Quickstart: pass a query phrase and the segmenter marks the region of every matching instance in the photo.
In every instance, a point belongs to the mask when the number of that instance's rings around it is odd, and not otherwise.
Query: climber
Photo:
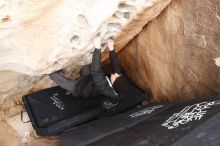
[[[114,48],[114,43],[112,39],[107,40],[107,45],[109,49],[109,53],[111,64],[111,68],[109,68],[109,65],[105,66],[102,70],[101,65],[101,42],[100,38],[96,38],[95,40],[94,38],[94,45],[95,49],[93,53],[93,56],[92,63],[84,66],[80,71],[80,77],[74,80],[68,78],[62,75],[58,72],[55,72],[49,75],[51,79],[55,81],[58,85],[72,93],[74,97],[88,98],[104,96],[107,99],[103,101],[102,107],[105,109],[109,109],[117,105],[122,98],[124,98],[119,93],[124,91],[118,86],[120,86],[117,79],[122,78],[121,80],[123,81],[124,75],[122,75],[122,70],[116,55]]]

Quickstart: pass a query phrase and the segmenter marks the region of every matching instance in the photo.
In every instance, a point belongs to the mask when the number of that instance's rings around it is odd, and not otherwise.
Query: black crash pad
[[[138,91],[138,95],[133,98],[129,97],[125,97],[118,105],[113,108],[109,110],[104,110],[101,105],[105,98],[101,97],[96,97],[89,99],[85,99],[73,97],[70,93],[60,87],[56,86],[56,87],[49,88],[35,93],[24,96],[22,100],[29,116],[32,124],[38,135],[44,136],[55,135],[60,133],[68,129],[90,121],[95,119],[104,117],[111,116],[124,111],[140,103],[144,100],[148,98],[147,94],[135,86],[133,88]]]
[[[219,124],[220,120],[220,97],[208,97],[210,98],[199,99],[186,102],[176,103],[170,104],[150,105],[143,107],[135,108],[126,112],[113,117],[95,121],[78,127],[63,133],[61,137],[61,146],[68,146],[72,145],[77,146],[82,146],[86,145],[93,146],[101,146],[105,145],[112,146],[119,146],[123,145],[130,146],[172,146],[170,145],[177,146],[220,146],[220,128]]]
[[[71,129],[67,131],[61,135],[61,146],[73,146],[71,145],[77,146],[86,145],[98,140],[99,140],[107,136],[117,132],[122,131],[130,127],[132,127],[158,113],[163,111],[169,107],[169,105],[152,105],[149,107],[137,107],[128,111],[112,117],[103,118],[80,126],[73,129]]]

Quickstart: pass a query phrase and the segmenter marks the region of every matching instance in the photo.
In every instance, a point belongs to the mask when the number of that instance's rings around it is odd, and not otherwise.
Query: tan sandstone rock
[[[140,86],[145,90],[150,89],[152,92],[153,96],[157,101],[166,100],[170,101],[190,99],[191,98],[208,96],[220,94],[220,68],[215,65],[220,65],[220,61],[218,57],[220,56],[220,4],[219,0],[173,0],[161,15],[145,26],[141,33],[130,42],[120,54],[121,61],[129,76]]]
[[[220,58],[217,58],[215,59],[216,65],[220,67]]]
[[[168,5],[171,0],[79,0],[24,0],[1,0],[0,7],[0,70],[10,70],[31,75],[39,75],[63,68],[70,64],[74,64],[74,69],[91,61],[91,52],[93,47],[91,43],[94,37],[98,35],[102,38],[103,44],[107,38],[114,36],[117,40],[118,46],[122,47],[137,34],[148,21],[154,18]],[[135,27],[131,27],[128,25],[135,25]],[[135,23],[129,23],[133,21]]]
[[[1,130],[0,131],[0,146],[42,146],[57,146],[59,145],[58,140],[56,137],[49,137],[45,138],[41,137],[35,137],[34,135],[30,135],[27,133],[21,136],[20,133],[18,133],[17,129],[14,129],[15,125],[16,126],[20,126],[20,128],[22,131],[21,127],[23,128],[24,126],[20,124],[21,125],[17,125],[20,123],[15,123],[14,127],[13,127],[5,121],[0,121]],[[26,138],[28,139],[25,139]]]

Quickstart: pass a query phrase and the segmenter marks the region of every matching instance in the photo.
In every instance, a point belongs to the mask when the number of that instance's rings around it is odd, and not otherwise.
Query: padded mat
[[[131,146],[135,145],[142,146],[159,146],[171,146],[169,145],[182,146],[188,145],[195,146],[205,146],[207,145],[216,146],[220,144],[219,134],[220,128],[218,124],[220,120],[220,97],[208,97],[210,98],[199,99],[186,102],[179,103],[154,105],[149,105],[145,107],[136,108],[121,114],[113,117],[95,121],[91,123],[86,124],[68,131],[61,135],[61,146],[71,146],[69,145],[80,146],[88,145],[95,146],[104,146],[102,145],[115,146],[124,145]]]
[[[74,97],[66,91],[61,88],[59,86],[47,89],[31,94],[27,95],[23,97],[23,102],[29,116],[32,124],[36,131],[38,135],[45,136],[51,135],[55,135],[59,134],[65,130],[85,123],[96,119],[100,119],[104,117],[109,117],[115,115],[135,106],[148,98],[148,95],[134,86],[135,90],[137,90],[138,95],[134,96],[124,97],[118,105],[108,110],[102,109],[102,102],[107,98],[101,97],[96,97],[88,99],[78,98]]]

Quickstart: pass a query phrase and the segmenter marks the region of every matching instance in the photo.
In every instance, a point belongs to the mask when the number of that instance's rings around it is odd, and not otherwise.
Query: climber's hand
[[[107,45],[110,51],[113,51],[114,49],[114,41],[112,39],[108,39],[107,41]]]
[[[101,38],[100,37],[97,37],[93,40],[93,44],[96,49],[101,49]]]

